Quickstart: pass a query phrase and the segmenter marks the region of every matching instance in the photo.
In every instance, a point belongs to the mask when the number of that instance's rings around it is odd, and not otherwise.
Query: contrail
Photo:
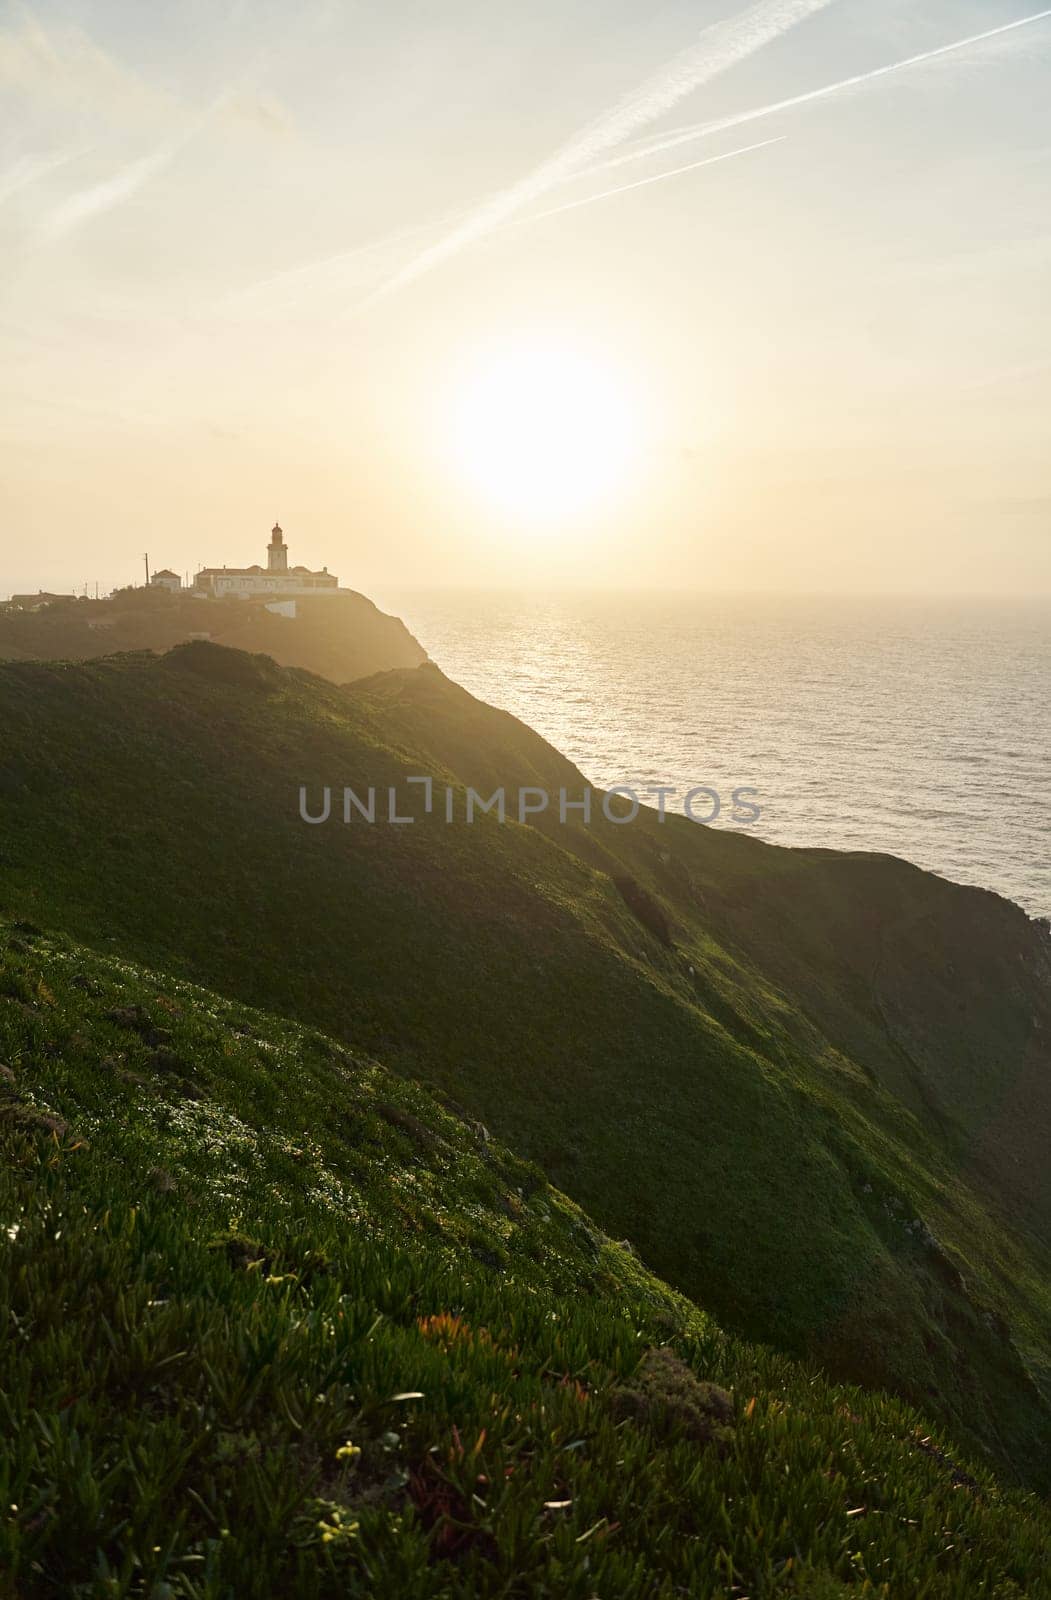
[[[680,100],[826,7],[835,0],[760,0],[739,15],[705,28],[698,41],[677,56],[520,181],[486,201],[460,225],[409,262],[369,297],[370,302],[406,285],[492,231],[555,186],[575,176],[606,151],[618,145],[648,123],[669,112]]]
[[[379,237],[373,238],[335,254],[309,260],[254,281],[223,296],[219,304],[231,308],[256,296],[279,291],[284,288],[294,291],[297,285],[352,266],[359,261],[365,261],[382,251],[408,245],[425,234],[433,234],[436,227],[449,227],[461,221],[467,214],[462,207],[458,212],[449,213],[426,222],[406,226]]]
[[[515,222],[512,226],[523,227],[546,218],[651,184],[719,163],[783,142],[787,136],[783,135],[703,159],[626,184],[621,185],[530,215]]]
[[[85,189],[70,197],[57,207],[48,220],[45,231],[52,240],[60,237],[95,215],[109,210],[130,198],[151,178],[168,164],[185,141],[170,142],[153,153],[130,163],[108,179]]]
[[[738,127],[753,121],[810,103],[987,41],[1051,17],[1051,7],[1020,19],[953,42],[782,100],[714,121],[685,127],[649,141],[639,148],[591,167],[584,176],[604,171],[675,148],[680,144]]]
[[[225,101],[225,92],[150,153],[127,164],[109,177],[70,196],[52,212],[43,229],[45,237],[52,240],[59,238],[94,216],[108,211],[130,199],[145,185],[168,166],[208,123]]]
[[[130,199],[173,161],[221,111],[258,63],[252,61],[237,83],[227,86],[205,107],[188,118],[180,129],[172,134],[153,151],[128,163],[109,177],[70,196],[52,212],[43,229],[43,236],[54,241],[95,216],[106,212]]]
[[[35,183],[50,172],[89,152],[91,146],[77,145],[47,156],[38,158],[22,158],[0,178],[0,205],[19,192]]]

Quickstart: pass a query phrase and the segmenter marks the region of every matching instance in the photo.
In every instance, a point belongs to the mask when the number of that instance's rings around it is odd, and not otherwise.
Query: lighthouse
[[[246,600],[255,597],[273,598],[288,595],[330,596],[339,594],[339,579],[325,568],[318,572],[300,565],[289,567],[288,551],[280,525],[275,521],[267,551],[267,564],[265,568],[256,564],[246,568],[208,567],[199,570],[194,580],[193,593],[200,597],[221,598],[234,597]]]
[[[287,548],[284,543],[282,529],[276,521],[271,534],[271,538],[268,548],[268,568],[269,572],[283,573],[288,571],[288,555]]]

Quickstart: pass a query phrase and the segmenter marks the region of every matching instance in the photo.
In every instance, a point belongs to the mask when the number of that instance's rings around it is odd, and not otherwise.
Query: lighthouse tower
[[[268,569],[271,572],[283,573],[288,571],[288,554],[283,538],[283,533],[279,524],[275,521],[268,550]]]
[[[230,597],[247,600],[258,595],[273,600],[276,596],[307,595],[313,596],[336,595],[340,593],[338,577],[323,568],[319,573],[300,565],[291,568],[281,526],[275,522],[271,534],[266,568],[254,564],[246,568],[204,567],[196,573],[193,591],[196,595],[218,599]]]

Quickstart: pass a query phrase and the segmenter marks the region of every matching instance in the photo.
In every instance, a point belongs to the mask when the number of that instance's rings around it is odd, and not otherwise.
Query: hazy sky
[[[259,560],[276,514],[296,560],[331,567],[346,585],[533,582],[728,588],[1051,591],[1051,17],[798,106],[743,120],[742,115],[1035,14],[1025,0],[517,0],[373,1],[69,3],[0,6],[0,591],[136,581],[143,555],[181,571]]]

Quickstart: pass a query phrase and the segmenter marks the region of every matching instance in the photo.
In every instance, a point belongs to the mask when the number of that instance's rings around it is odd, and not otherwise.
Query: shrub
[[[721,1449],[732,1440],[735,1418],[734,1404],[730,1393],[716,1385],[698,1379],[687,1364],[678,1357],[669,1346],[650,1348],[642,1359],[632,1381],[615,1389],[613,1400],[615,1414],[638,1425],[646,1426],[659,1435],[679,1431],[694,1442],[703,1445],[714,1443]]]

